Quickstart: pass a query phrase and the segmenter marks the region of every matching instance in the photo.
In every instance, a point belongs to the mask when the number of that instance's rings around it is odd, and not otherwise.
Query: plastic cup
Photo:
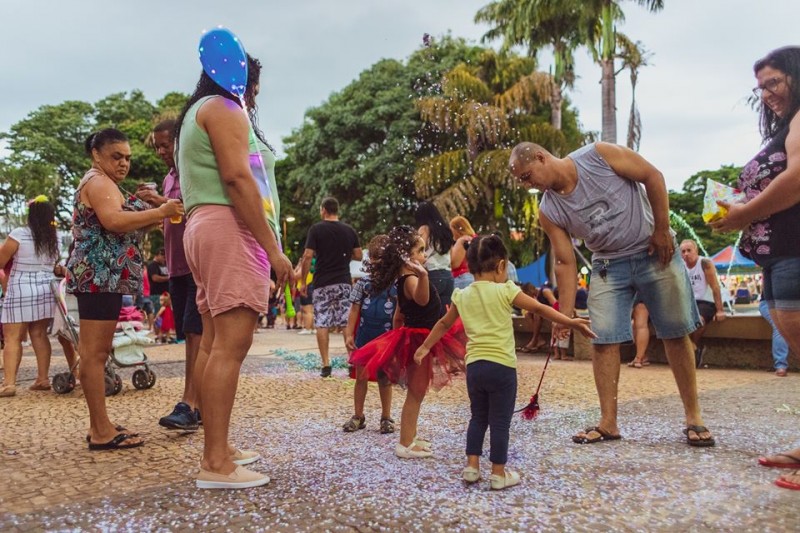
[[[173,224],[178,224],[182,222],[182,215],[172,215],[174,216],[170,217],[170,222]]]

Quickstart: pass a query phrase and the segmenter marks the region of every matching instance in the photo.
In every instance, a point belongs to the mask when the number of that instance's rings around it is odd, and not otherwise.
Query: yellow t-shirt
[[[456,307],[463,322],[468,339],[466,350],[466,364],[481,360],[491,361],[509,367],[516,368],[516,357],[512,313],[512,303],[516,296],[521,292],[521,288],[510,281],[502,284],[489,281],[476,281],[464,289],[455,289],[452,296],[452,302]]]

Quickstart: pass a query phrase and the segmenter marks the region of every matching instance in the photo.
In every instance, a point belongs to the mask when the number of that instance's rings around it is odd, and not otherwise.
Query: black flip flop
[[[121,444],[125,441],[136,437],[132,435],[121,433],[117,435],[109,442],[100,444],[90,443],[88,445],[90,451],[99,451],[134,448],[144,445],[143,441],[132,444]]]
[[[124,432],[128,430],[127,429],[120,425],[116,425],[115,429],[120,432]],[[138,433],[130,433],[128,434],[132,437],[138,437],[141,435]],[[88,444],[91,440],[91,437],[88,433],[86,436],[86,441]]]
[[[687,440],[687,444],[691,446],[700,447],[711,447],[715,445],[715,440],[713,436],[704,439],[700,437],[700,433],[708,432],[706,426],[690,425],[682,431],[686,436]],[[692,431],[696,433],[699,439],[689,439],[689,431]]]
[[[593,444],[599,442],[619,440],[622,439],[622,435],[613,435],[596,426],[595,427],[591,427],[584,430],[584,436],[574,435],[572,438],[573,442],[577,444]],[[600,437],[592,438],[588,438],[587,434],[593,431],[598,433]]]

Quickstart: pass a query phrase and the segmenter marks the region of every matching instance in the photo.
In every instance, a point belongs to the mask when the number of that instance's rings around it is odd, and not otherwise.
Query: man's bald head
[[[523,142],[516,145],[512,150],[509,161],[509,165],[513,173],[514,170],[524,168],[533,163],[537,158],[537,154],[546,155],[551,155],[550,152],[538,144],[530,142]]]

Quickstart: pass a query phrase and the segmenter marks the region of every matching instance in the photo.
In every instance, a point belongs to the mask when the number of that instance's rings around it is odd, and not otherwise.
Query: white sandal
[[[462,478],[466,483],[471,484],[478,482],[481,478],[480,470],[478,468],[470,467],[465,467],[462,471]]]
[[[399,443],[396,446],[395,451],[395,455],[400,458],[408,459],[413,458],[425,458],[432,457],[432,452],[428,449],[423,448],[422,450],[414,450],[415,446],[421,447],[418,442],[412,442],[410,446],[406,447]]]

